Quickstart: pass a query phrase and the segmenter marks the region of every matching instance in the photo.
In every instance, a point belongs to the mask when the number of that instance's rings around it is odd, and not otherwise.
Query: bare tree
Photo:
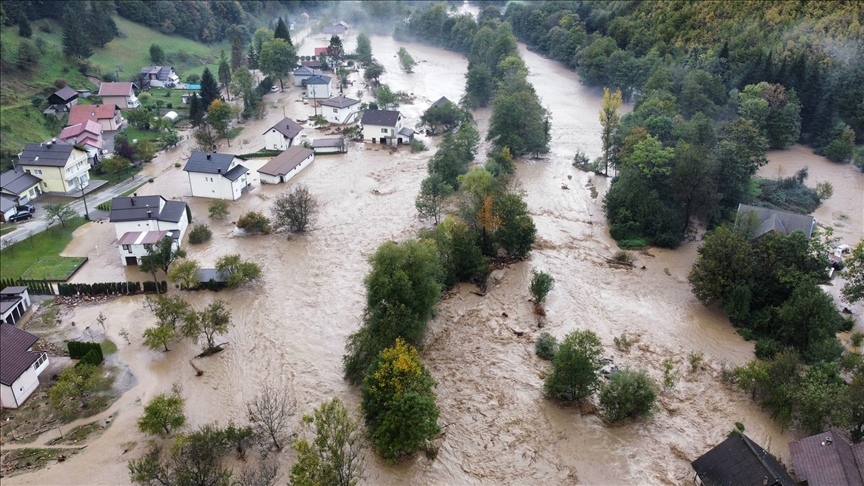
[[[268,437],[273,443],[277,450],[281,450],[288,438],[289,421],[296,412],[296,405],[287,392],[265,384],[260,392],[247,405],[247,415],[256,434],[261,437]]]
[[[318,202],[316,198],[310,194],[308,188],[302,184],[298,184],[291,192],[287,192],[277,197],[272,208],[273,216],[278,225],[287,227],[290,231],[300,232],[305,231],[308,227],[312,225],[314,216],[317,210]]]
[[[275,457],[271,456],[265,459],[263,457],[256,462],[243,467],[234,483],[235,486],[274,486],[279,467],[278,461]]]

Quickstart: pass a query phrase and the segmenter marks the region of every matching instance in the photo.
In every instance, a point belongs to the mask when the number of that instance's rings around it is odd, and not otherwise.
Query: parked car
[[[279,87],[274,85],[275,86],[272,86],[270,91],[273,92],[277,92],[281,89]]]
[[[34,205],[28,204],[23,204],[16,207],[17,212],[25,212],[34,213],[36,209]]]
[[[28,211],[22,211],[24,212],[19,212],[9,218],[9,222],[17,222],[27,220],[32,218],[32,214]]]

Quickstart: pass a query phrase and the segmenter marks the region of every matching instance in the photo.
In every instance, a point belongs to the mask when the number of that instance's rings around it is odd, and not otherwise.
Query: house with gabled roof
[[[794,472],[800,484],[805,483],[809,486],[864,486],[864,442],[854,444],[849,442],[840,430],[833,428],[831,430],[788,443],[790,450]]]
[[[695,473],[694,482],[698,486],[797,486],[796,482],[792,479],[775,457],[742,433],[735,431],[725,440],[691,463]]]
[[[142,86],[142,88],[152,87],[157,88],[172,87],[179,83],[179,78],[176,74],[171,66],[146,66],[140,70],[141,77],[144,81],[145,85]]]
[[[98,94],[102,99],[104,104],[112,104],[118,106],[120,110],[133,109],[141,107],[140,102],[134,93],[133,88],[133,83],[129,82],[102,82]]]
[[[114,224],[122,265],[138,265],[150,246],[167,237],[173,238],[175,248],[179,248],[186,230],[190,222],[189,209],[185,202],[168,200],[158,195],[139,196],[135,194],[129,197],[116,197],[111,200],[111,210],[109,214],[109,221]]]
[[[0,174],[0,193],[6,196],[17,205],[21,205],[26,204],[42,194],[40,178],[17,166],[12,170]]]
[[[785,234],[790,234],[795,231],[802,231],[809,239],[816,227],[816,219],[810,216],[743,204],[739,204],[735,227],[740,227],[745,224],[752,224],[748,221],[751,217],[755,226],[753,233],[749,238],[757,238],[767,233],[776,231]]]
[[[292,178],[304,168],[314,161],[314,152],[310,149],[298,146],[294,146],[289,148],[274,158],[258,170],[262,184],[274,184],[286,182]]]
[[[307,79],[316,76],[323,74],[320,69],[302,65],[293,72],[295,86],[304,86]]]
[[[322,116],[329,121],[334,123],[343,124],[350,123],[356,121],[357,115],[357,109],[360,101],[342,95],[318,102],[322,107]]]
[[[59,112],[68,112],[71,108],[71,106],[76,104],[80,94],[75,90],[67,86],[60,89],[49,96],[47,101],[51,105],[42,113],[47,114],[53,114]]]
[[[412,129],[403,126],[404,117],[399,111],[387,110],[365,110],[362,115],[361,122],[363,130],[364,141],[386,145],[399,145],[410,142],[413,137],[414,132]]]
[[[89,119],[84,122],[65,127],[61,132],[58,138],[66,142],[77,145],[85,149],[88,154],[88,159],[91,164],[97,163],[101,157],[104,145],[102,134],[103,130],[102,126],[95,121]]]
[[[322,27],[322,33],[327,36],[336,36],[340,38],[344,38],[347,34],[348,30],[347,23],[337,23],[329,25]]]
[[[300,143],[300,134],[304,127],[292,119],[286,117],[264,132],[265,150],[285,150],[290,147]]]
[[[35,335],[7,323],[1,323],[0,328],[0,407],[14,409],[21,407],[27,399],[39,385],[39,375],[49,366],[48,358],[46,353],[33,349],[39,338]],[[0,300],[0,306],[5,301]],[[6,288],[4,292],[10,289]]]
[[[248,180],[247,176],[248,170],[235,155],[193,151],[183,170],[188,174],[192,196],[230,200],[238,200],[244,192],[248,190]]]
[[[41,192],[47,192],[69,193],[80,190],[88,185],[90,180],[88,172],[91,166],[86,152],[69,143],[54,139],[43,143],[31,143],[26,145],[24,150],[19,155],[19,161],[18,165],[20,169],[41,179]]]
[[[121,128],[124,122],[119,107],[113,104],[83,105],[79,105],[72,106],[67,122],[67,126],[71,126],[84,123],[89,120],[99,123],[102,127],[103,132],[115,131]]]
[[[305,80],[306,92],[306,97],[314,101],[328,99],[333,95],[331,82],[332,78],[328,76],[320,75],[310,77]]]

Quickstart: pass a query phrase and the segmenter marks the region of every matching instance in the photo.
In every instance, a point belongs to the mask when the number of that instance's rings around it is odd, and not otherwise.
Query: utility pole
[[[85,209],[85,219],[90,222],[89,211],[87,206],[86,199],[84,189],[84,187],[79,178],[79,187],[82,193],[82,199],[84,203]]]

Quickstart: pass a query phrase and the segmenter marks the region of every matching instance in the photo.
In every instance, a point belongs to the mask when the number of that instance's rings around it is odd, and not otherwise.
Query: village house
[[[321,70],[302,65],[293,72],[295,86],[304,86],[307,79],[311,77],[321,75]]]
[[[42,113],[46,115],[53,114],[60,112],[68,112],[73,105],[77,104],[79,93],[75,90],[67,86],[55,92],[47,98],[50,106]]]
[[[341,95],[339,96],[318,102],[323,107],[322,112],[322,116],[332,123],[343,124],[350,123],[356,121],[357,114],[357,110],[356,106],[361,102]]]
[[[302,66],[308,67],[314,70],[320,70],[321,66],[321,65],[320,61],[316,60],[311,60],[307,61],[303,61],[301,62],[301,66]]]
[[[856,444],[851,444],[837,428],[831,430],[788,443],[795,474],[800,484],[806,484],[810,486],[861,486],[864,482],[864,442]]]
[[[172,87],[179,83],[179,78],[176,74],[171,66],[148,66],[141,69],[140,73],[141,73],[144,85],[140,87],[143,89],[150,88],[157,88]]]
[[[102,99],[104,104],[112,104],[117,106],[121,110],[140,108],[140,102],[133,92],[133,83],[129,82],[105,82],[100,85],[98,94]]]
[[[176,250],[180,247],[180,241],[177,230],[170,231],[158,231],[126,232],[118,241],[118,247],[120,251],[121,263],[124,266],[133,266],[140,265],[142,257],[147,256],[150,248],[155,244],[167,237],[172,239],[172,248]]]
[[[0,194],[0,221],[5,222],[9,222],[12,217],[16,215],[19,211],[17,209],[18,205],[16,200],[14,197],[4,194]]]
[[[329,99],[332,95],[331,77],[327,76],[319,75],[310,77],[305,80],[306,90],[306,96],[314,101],[326,99]]]
[[[361,123],[363,131],[364,141],[386,145],[399,145],[410,142],[414,133],[412,129],[401,126],[404,118],[399,111],[383,110],[364,110]]]
[[[16,166],[13,170],[0,174],[0,194],[9,200],[13,201],[15,205],[21,205],[26,204],[42,194],[41,187],[41,179],[31,174]]]
[[[102,127],[103,132],[115,131],[121,128],[124,122],[119,107],[112,104],[102,104],[98,105],[75,105],[71,108],[68,121],[66,126],[72,126],[85,123],[89,120],[99,123]]]
[[[265,150],[285,150],[292,146],[300,143],[300,139],[299,135],[303,129],[302,126],[290,118],[286,117],[270,128],[264,134]]]
[[[313,140],[311,144],[312,149],[316,155],[319,154],[347,153],[347,147],[343,138],[341,137],[331,137],[329,138],[321,138]]]
[[[55,140],[37,144],[33,143],[27,144],[24,150],[19,155],[19,165],[20,169],[41,179],[40,189],[45,192],[69,193],[81,190],[89,184],[89,176],[88,172],[90,168],[87,153],[66,142],[59,142]]]
[[[187,172],[189,179],[192,195],[196,197],[201,197],[231,200],[236,200],[240,198],[243,192],[248,190],[247,173],[248,169],[240,163],[240,159],[231,154],[210,153],[193,151],[183,170]]]
[[[691,463],[695,473],[694,481],[697,486],[731,485],[742,486],[797,486],[795,481],[789,475],[775,457],[769,453],[742,433],[735,432],[721,443]]]
[[[27,399],[39,385],[39,375],[48,367],[49,361],[46,353],[31,349],[40,340],[37,336],[14,326],[3,322],[0,326],[0,408],[9,409],[15,409],[21,407]]]
[[[109,221],[114,224],[122,265],[139,265],[141,257],[147,254],[148,247],[166,237],[172,238],[179,249],[186,229],[190,223],[188,206],[183,201],[170,201],[159,195],[138,196],[134,195],[130,197],[118,197],[112,199]]]
[[[29,295],[27,286],[12,286],[4,288],[0,293],[0,322],[8,324],[15,325],[26,313],[32,304]]]
[[[322,27],[322,33],[328,37],[335,36],[339,37],[341,39],[345,38],[349,30],[347,26],[349,24],[342,22],[333,24]]]
[[[816,220],[812,216],[793,213],[743,204],[739,204],[735,226],[737,228],[745,224],[749,224],[749,218],[754,218],[752,224],[754,224],[753,233],[748,236],[751,238],[757,238],[769,232],[776,231],[785,234],[789,234],[800,229],[809,239],[816,227]]]
[[[97,122],[89,119],[84,122],[65,127],[61,132],[58,138],[63,141],[80,146],[86,150],[88,154],[88,161],[92,165],[98,162],[103,152],[104,144],[102,136],[103,127]]]
[[[262,184],[273,184],[285,182],[291,179],[304,168],[313,162],[314,158],[314,152],[310,149],[298,146],[294,146],[289,148],[274,158],[258,170]]]
[[[320,60],[323,55],[324,60],[329,63],[329,47],[315,47],[314,50],[314,56]],[[323,68],[322,67],[319,60],[319,68]]]

